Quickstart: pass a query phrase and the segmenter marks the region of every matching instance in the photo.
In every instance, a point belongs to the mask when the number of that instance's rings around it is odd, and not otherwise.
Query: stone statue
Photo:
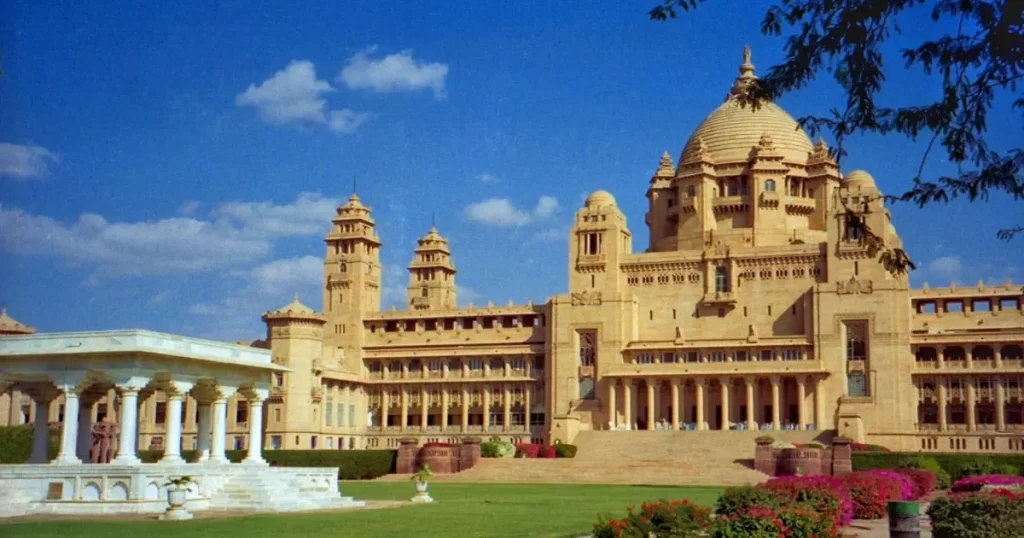
[[[109,463],[115,456],[118,446],[118,440],[119,428],[117,424],[105,422],[99,422],[93,425],[90,432],[93,438],[89,453],[90,460],[94,463]]]
[[[752,59],[752,54],[750,45],[745,45],[743,49],[743,64],[750,64]]]
[[[751,323],[748,327],[748,341],[752,342],[756,342],[758,339],[758,335],[756,327]]]

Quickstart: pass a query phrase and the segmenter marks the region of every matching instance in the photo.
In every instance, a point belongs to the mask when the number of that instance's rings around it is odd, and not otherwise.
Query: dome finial
[[[671,156],[668,151],[665,151],[662,156],[659,163],[659,167],[656,173],[657,176],[670,176],[674,174],[674,170],[673,161]]]
[[[743,62],[739,67],[740,74],[735,81],[731,91],[732,96],[738,94],[744,91],[753,81],[757,79],[756,75],[754,74],[755,68],[751,61],[751,49],[749,45],[745,45],[743,51]]]

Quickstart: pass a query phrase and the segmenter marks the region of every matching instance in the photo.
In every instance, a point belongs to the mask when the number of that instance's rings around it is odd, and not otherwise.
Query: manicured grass
[[[687,498],[704,505],[711,506],[723,489],[712,487],[671,487],[649,486],[454,484],[437,483],[429,486],[436,503],[396,508],[293,515],[266,515],[195,520],[186,522],[130,521],[108,519],[41,521],[0,524],[0,536],[65,538],[69,537],[138,538],[185,537],[192,538],[233,536],[282,538],[292,536],[351,536],[363,538],[403,536],[434,537],[537,537],[560,538],[587,535],[600,514],[623,515],[627,506],[650,500]],[[362,500],[408,500],[414,493],[413,484],[404,482],[342,482],[343,493]]]

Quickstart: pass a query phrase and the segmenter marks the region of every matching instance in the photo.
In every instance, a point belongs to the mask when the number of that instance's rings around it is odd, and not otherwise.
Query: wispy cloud
[[[60,157],[55,153],[41,146],[21,145],[6,143],[0,143],[0,177],[7,177],[19,181],[38,179],[44,178],[49,174],[51,166],[60,163]]]
[[[501,178],[489,173],[485,173],[478,174],[477,178],[481,183],[492,184],[500,182]]]
[[[368,119],[368,114],[345,109],[327,111],[325,95],[335,91],[328,81],[317,79],[314,63],[307,60],[294,60],[284,69],[279,71],[258,85],[252,84],[235,98],[236,105],[242,107],[251,107],[257,109],[264,121],[274,125],[297,124],[316,124],[325,126],[334,132],[343,133],[352,133]]]
[[[466,206],[465,213],[469,220],[487,225],[501,227],[514,227],[523,226],[539,220],[547,219],[554,215],[560,207],[556,197],[549,196],[541,196],[533,210],[518,209],[508,198],[491,198]]]
[[[445,83],[449,68],[446,64],[434,62],[428,63],[414,59],[412,50],[407,50],[375,59],[370,57],[378,48],[374,46],[357,53],[350,58],[347,64],[335,80],[351,89],[368,89],[381,93],[432,89],[436,99],[444,99],[446,91]]]
[[[84,213],[72,222],[64,223],[48,216],[33,214],[18,208],[0,206],[0,250],[24,255],[57,257],[70,264],[87,265],[100,275],[148,275],[194,273],[235,266],[263,258],[271,253],[274,240],[281,237],[312,236],[322,234],[339,201],[316,193],[301,193],[294,202],[283,204],[268,202],[229,202],[216,207],[207,218],[179,216],[136,222],[112,222],[100,214]]]

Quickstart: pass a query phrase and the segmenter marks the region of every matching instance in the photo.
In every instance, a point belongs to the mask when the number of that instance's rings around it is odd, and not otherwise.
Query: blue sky
[[[764,2],[715,2],[673,23],[648,22],[646,12],[654,1],[602,0],[580,4],[469,2],[457,4],[365,1],[289,3],[216,2],[107,2],[102,10],[83,2],[7,2],[0,23],[4,76],[0,83],[0,300],[17,319],[46,331],[138,327],[225,339],[261,337],[260,312],[281,306],[297,291],[308,305],[318,308],[323,239],[333,208],[350,194],[355,176],[360,197],[373,208],[383,246],[386,304],[401,303],[414,241],[428,230],[432,213],[453,247],[461,303],[542,301],[567,287],[567,230],[585,193],[604,187],[617,196],[640,248],[648,241],[643,219],[646,186],[663,150],[677,157],[692,131],[724,98],[748,42],[760,71],[782,59],[781,41],[759,35]],[[1019,204],[998,198],[984,205],[962,203],[925,209],[894,207],[897,229],[922,269],[913,276],[914,283],[1020,279],[1024,260],[1020,245],[996,241],[995,229],[1019,223]],[[850,141],[843,169],[867,168],[885,192],[902,192],[916,171],[924,145],[898,138],[862,137]],[[837,104],[838,90],[830,81],[820,81],[779,103],[795,116],[820,113]],[[906,73],[892,58],[885,103],[902,105],[934,92],[918,72]],[[1020,139],[1020,114],[1007,114],[1009,98],[1001,96],[989,129],[997,147]],[[908,40],[941,29],[921,16],[904,24]],[[926,169],[931,173],[950,171],[939,155]]]

